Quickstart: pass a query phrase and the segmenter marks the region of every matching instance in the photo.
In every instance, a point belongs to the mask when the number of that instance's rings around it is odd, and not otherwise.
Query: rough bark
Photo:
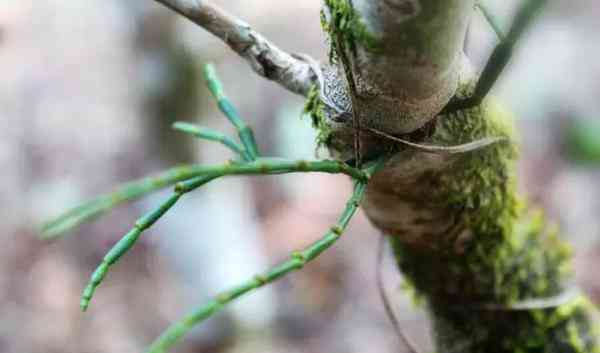
[[[278,48],[260,34],[252,29],[248,24],[233,16],[209,1],[189,0],[155,0],[192,21],[222,40],[235,52],[247,61],[255,72],[267,79],[275,81],[287,89],[297,94],[306,95],[312,85],[317,78],[311,66],[303,57],[290,54]]]
[[[348,68],[355,82],[356,92],[346,91],[348,96],[354,95],[351,109],[364,128],[375,128],[425,144],[454,145],[488,137],[506,137],[505,142],[460,156],[446,156],[424,153],[369,134],[360,134],[363,155],[376,154],[386,150],[396,152],[387,167],[373,178],[369,184],[364,209],[372,223],[390,238],[400,269],[422,299],[431,319],[437,352],[598,352],[600,347],[591,317],[595,310],[585,297],[573,288],[569,247],[559,239],[555,228],[517,194],[514,167],[517,151],[510,115],[490,97],[479,107],[445,115],[437,114],[452,96],[469,96],[476,79],[462,51],[467,23],[472,11],[473,1],[390,1],[355,1],[355,14],[351,16],[354,28],[341,35],[335,21],[345,1],[326,0],[324,5],[326,25],[336,56],[346,55],[352,60],[336,60],[340,77]],[[329,146],[341,155],[348,155],[352,148],[350,123],[340,124],[312,101],[316,120],[330,121]],[[341,53],[338,41],[355,41],[344,46],[347,52]]]
[[[424,125],[445,106],[457,87],[464,37],[475,0],[449,0],[445,1],[431,0],[389,0],[383,1],[355,0],[354,5],[357,16],[376,42],[382,43],[374,49],[357,43],[355,55],[351,55],[352,66],[361,106],[361,120],[373,127],[393,134],[411,132]]]

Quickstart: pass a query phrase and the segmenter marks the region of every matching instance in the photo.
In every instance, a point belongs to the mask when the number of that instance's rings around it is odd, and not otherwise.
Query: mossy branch
[[[455,145],[501,137],[506,142],[458,155],[430,155],[425,151],[399,147],[388,166],[370,181],[364,209],[371,221],[387,235],[394,248],[399,268],[426,307],[432,322],[436,351],[441,353],[528,352],[549,352],[588,353],[600,351],[599,334],[592,319],[597,309],[581,294],[573,295],[570,247],[559,239],[557,229],[517,192],[514,165],[518,156],[511,118],[492,98],[481,100],[506,65],[517,41],[532,22],[533,15],[544,5],[545,0],[524,0],[511,28],[504,33],[494,25],[501,41],[478,82],[462,52],[466,26],[474,7],[474,1],[408,1],[325,0],[323,22],[335,50],[337,41],[345,42],[351,62],[333,61],[339,72],[350,68],[357,83],[357,98],[352,107],[367,130],[378,131],[379,139],[363,133],[367,154],[386,149],[386,142],[402,139],[428,146]],[[336,128],[327,115],[326,102],[312,100],[308,106],[323,131],[327,131],[328,142],[347,133],[348,127]],[[474,96],[476,104],[438,114],[451,98],[465,101]],[[371,32],[368,38],[376,38],[380,45],[377,52],[357,36],[365,27]],[[482,7],[487,18],[495,24],[493,16]],[[350,139],[346,138],[345,150],[352,150]],[[329,147],[339,152],[339,144],[330,143]]]

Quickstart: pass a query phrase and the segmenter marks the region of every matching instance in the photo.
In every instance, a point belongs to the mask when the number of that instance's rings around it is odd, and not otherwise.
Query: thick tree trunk
[[[390,134],[405,134],[406,139],[429,145],[451,145],[465,143],[487,137],[506,137],[504,142],[459,156],[429,154],[406,147],[398,147],[391,141],[369,134],[361,134],[362,155],[369,155],[382,150],[398,151],[385,169],[373,177],[369,184],[364,209],[373,224],[388,236],[394,248],[399,268],[423,299],[431,318],[437,352],[599,352],[598,333],[593,328],[591,315],[596,311],[585,297],[572,288],[571,257],[568,246],[559,240],[556,229],[517,195],[514,168],[517,152],[510,115],[489,97],[480,107],[445,115],[437,115],[453,95],[466,96],[472,91],[475,79],[462,52],[466,27],[473,8],[473,1],[406,0],[354,1],[354,9],[343,6],[347,1],[326,0],[324,7],[327,28],[336,56],[346,55],[350,60],[337,60],[338,74],[355,80],[356,91],[346,88],[353,104],[352,109],[363,128],[375,128]],[[342,155],[349,155],[354,146],[350,141],[352,126],[331,121],[331,147]],[[347,16],[354,27],[346,30],[335,25],[336,15],[354,10]],[[316,119],[331,119],[325,113]]]

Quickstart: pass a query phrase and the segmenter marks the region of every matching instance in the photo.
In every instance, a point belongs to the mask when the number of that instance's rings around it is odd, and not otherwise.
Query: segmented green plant
[[[87,309],[96,289],[100,285],[110,269],[137,241],[143,232],[154,224],[177,203],[182,196],[218,178],[231,175],[266,175],[316,172],[347,175],[353,180],[354,188],[345,208],[335,224],[320,239],[301,250],[293,252],[288,260],[262,273],[258,274],[239,286],[218,294],[213,299],[172,326],[152,344],[148,351],[152,353],[164,352],[195,325],[211,316],[230,302],[246,293],[270,283],[291,272],[298,270],[334,244],[342,235],[359,206],[369,179],[383,164],[385,156],[367,164],[364,168],[355,168],[343,162],[332,160],[305,161],[261,156],[251,128],[242,120],[234,106],[224,94],[222,86],[217,76],[213,66],[209,64],[204,67],[204,75],[209,89],[216,101],[220,110],[235,127],[239,138],[239,143],[231,137],[212,129],[183,122],[174,123],[175,129],[199,138],[220,143],[234,152],[237,158],[219,165],[187,165],[174,168],[158,175],[127,183],[112,193],[101,196],[68,211],[43,226],[42,233],[45,238],[56,238],[77,226],[96,217],[122,203],[133,200],[168,186],[174,185],[173,194],[158,207],[138,219],[130,231],[119,240],[106,255],[92,275],[88,284],[82,294],[80,306],[83,311]]]

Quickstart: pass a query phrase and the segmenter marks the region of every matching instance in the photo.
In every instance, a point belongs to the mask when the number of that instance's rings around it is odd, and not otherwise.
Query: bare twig
[[[377,269],[376,278],[378,290],[380,297],[387,315],[391,322],[398,336],[410,353],[419,353],[416,346],[403,330],[396,316],[395,315],[389,299],[384,285],[382,269],[383,269],[383,263],[385,248],[385,235],[381,234],[379,238],[377,256]]]
[[[481,149],[493,144],[507,140],[503,137],[489,137],[463,144],[450,146],[427,145],[415,143],[386,133],[376,129],[370,128],[365,128],[365,130],[374,134],[410,147],[423,152],[437,154],[449,155],[466,153]]]
[[[338,56],[340,57],[350,92],[350,96],[352,103],[353,110],[352,111],[352,119],[354,131],[354,150],[356,165],[359,168],[361,164],[361,153],[360,134],[361,130],[360,121],[360,116],[357,110],[361,107],[360,106],[357,101],[358,94],[354,76],[351,69],[351,64],[347,56],[345,45],[345,43],[341,35],[341,32],[337,31],[337,38],[335,42],[336,43]],[[332,19],[331,24],[335,27],[335,21]],[[352,9],[353,7],[352,2],[350,2]]]
[[[205,29],[228,44],[230,48],[247,61],[255,72],[268,79],[276,82],[292,92],[306,96],[311,87],[317,80],[317,76],[307,61],[300,56],[294,56],[276,47],[260,34],[252,29],[248,24],[230,14],[208,1],[186,0],[155,0],[192,21]]]
[[[476,303],[465,306],[454,306],[453,309],[462,310],[468,309],[471,310],[499,311],[520,311],[539,310],[557,308],[575,300],[583,298],[581,290],[575,286],[571,286],[555,296],[539,298],[533,298],[524,300],[509,304],[487,303]]]

